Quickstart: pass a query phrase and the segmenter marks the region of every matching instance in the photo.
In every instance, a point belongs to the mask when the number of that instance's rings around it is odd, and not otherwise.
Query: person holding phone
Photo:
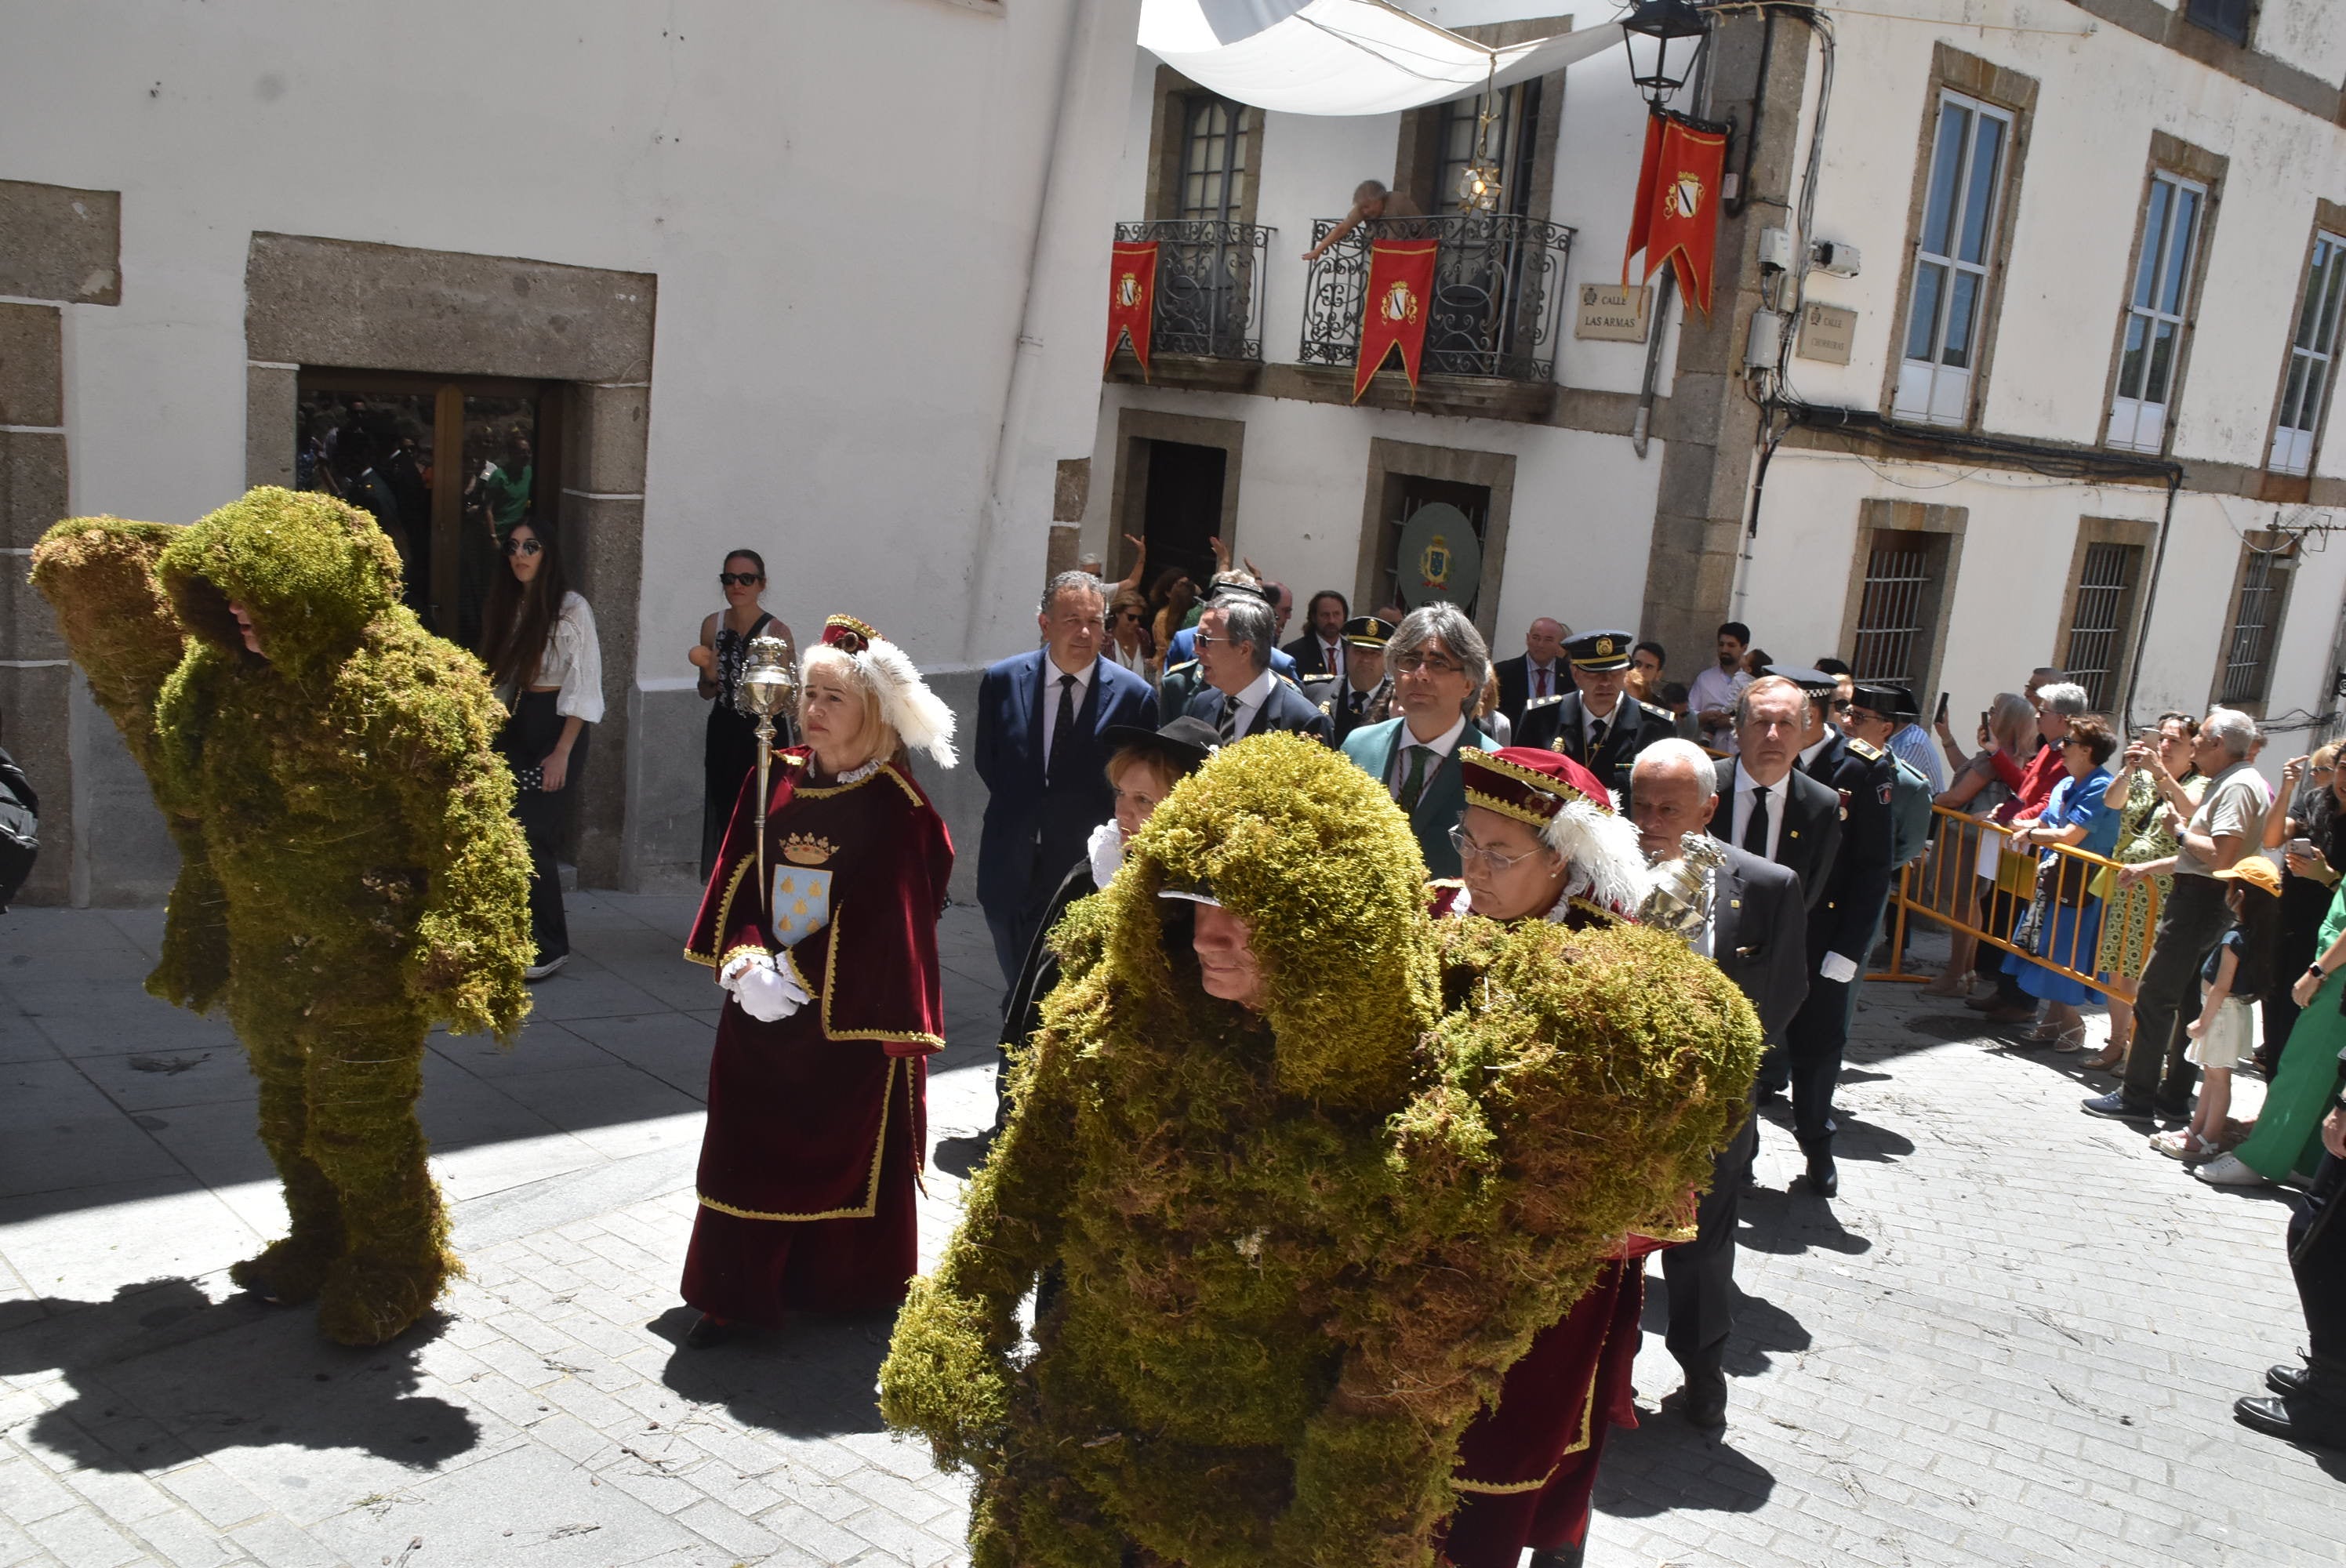
[[[2333,767],[2340,748],[2334,743],[2285,763],[2278,796],[2287,809],[2268,812],[2262,846],[2268,853],[2279,852],[2284,871],[2274,955],[2275,973],[2299,973],[2315,956],[2319,930],[2346,863],[2346,779]],[[2266,993],[2262,1007],[2262,1043],[2256,1054],[2256,1064],[2270,1076],[2276,1070],[2300,1009],[2283,986]]]
[[[2181,801],[2186,813],[2195,809],[2205,783],[2193,760],[2198,722],[2190,715],[2171,711],[2161,715],[2156,726],[2137,732],[2109,785],[2106,803],[2120,809],[2120,827],[2114,859],[2123,865],[2165,860],[2175,853],[2179,842],[2165,819],[2169,801]],[[2098,881],[2095,891],[2106,899],[2098,964],[2108,986],[2109,1034],[2106,1048],[2079,1064],[2089,1071],[2111,1071],[2125,1061],[2133,1021],[2133,1005],[2152,942],[2152,910],[2168,895],[2173,881],[2168,874],[2120,886],[2112,873]]]

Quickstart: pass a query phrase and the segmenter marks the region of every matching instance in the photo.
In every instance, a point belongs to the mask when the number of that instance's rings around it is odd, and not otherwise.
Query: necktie
[[[1063,760],[1074,755],[1067,743],[1075,734],[1076,721],[1074,697],[1076,677],[1063,673],[1059,678],[1059,697],[1046,769],[1046,786],[1055,786],[1064,781],[1071,765],[1063,768]]]
[[[1770,787],[1755,785],[1753,805],[1743,837],[1742,849],[1764,859],[1769,858],[1769,830],[1770,825],[1768,798]]]
[[[1218,728],[1220,738],[1226,742],[1234,739],[1239,708],[1239,698],[1234,695],[1225,695],[1223,708]]]
[[[1413,814],[1423,790],[1428,759],[1433,755],[1431,747],[1413,746],[1408,748],[1410,759],[1409,771],[1397,799],[1406,814]]]
[[[1545,698],[1549,696],[1548,684],[1552,667],[1540,667],[1535,673],[1538,688],[1534,695],[1539,698]]]
[[[1341,646],[1335,643],[1324,644],[1324,668],[1326,673],[1341,676],[1343,672],[1343,663]]]
[[[1592,718],[1587,743],[1588,754],[1592,759],[1600,752],[1605,741],[1608,723],[1603,718]]]

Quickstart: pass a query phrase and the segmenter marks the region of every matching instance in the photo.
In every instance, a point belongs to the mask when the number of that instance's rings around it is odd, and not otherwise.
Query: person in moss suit
[[[365,1346],[390,1340],[427,1312],[455,1267],[415,1111],[426,1033],[434,1022],[510,1038],[526,1012],[528,856],[512,816],[513,778],[491,745],[504,714],[474,657],[426,632],[401,601],[400,557],[365,514],[323,494],[262,488],[184,528],[95,516],[58,523],[35,549],[33,581],[56,610],[66,647],[146,773],[182,856],[150,993],[200,1012],[223,1003],[259,1081],[260,1132],[282,1179],[291,1233],[230,1271],[236,1282],[277,1304],[319,1300],[321,1327],[337,1341]]]
[[[977,1471],[969,1536],[974,1568],[1118,1568],[1129,1556],[1198,1568],[1433,1568],[1464,1430],[1525,1348],[1595,1283],[1622,1238],[1682,1204],[1740,1117],[1760,1038],[1749,1004],[1717,969],[1663,931],[1430,917],[1415,838],[1382,782],[1306,736],[1266,733],[1225,747],[1157,807],[1107,889],[1074,905],[1056,930],[1064,975],[1015,1074],[1011,1123],[965,1195],[964,1219],[933,1274],[914,1281],[881,1373],[882,1411],[892,1426],[926,1434],[940,1462]],[[1023,1346],[1020,1303],[1052,1271],[1062,1280]]]

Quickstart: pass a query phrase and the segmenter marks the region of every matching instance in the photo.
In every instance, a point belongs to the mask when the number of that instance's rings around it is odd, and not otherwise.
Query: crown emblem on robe
[[[814,835],[792,834],[786,837],[780,848],[781,856],[790,863],[805,866],[820,866],[826,862],[835,851],[835,846],[827,839]]]

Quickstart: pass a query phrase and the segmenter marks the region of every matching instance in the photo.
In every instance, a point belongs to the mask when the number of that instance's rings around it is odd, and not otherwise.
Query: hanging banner
[[[1113,245],[1107,359],[1103,372],[1112,365],[1120,342],[1129,341],[1146,381],[1148,374],[1158,247],[1158,241],[1117,242]]]
[[[1642,249],[1647,257],[1643,272],[1635,281],[1646,282],[1666,264],[1674,265],[1681,289],[1708,317],[1717,239],[1717,203],[1727,148],[1727,135],[1658,110],[1650,114],[1636,200],[1624,260],[1624,282],[1631,281],[1631,258]]]
[[[1430,310],[1438,239],[1378,240],[1372,243],[1352,401],[1356,403],[1392,353],[1397,350],[1413,398],[1420,378],[1423,345]]]

